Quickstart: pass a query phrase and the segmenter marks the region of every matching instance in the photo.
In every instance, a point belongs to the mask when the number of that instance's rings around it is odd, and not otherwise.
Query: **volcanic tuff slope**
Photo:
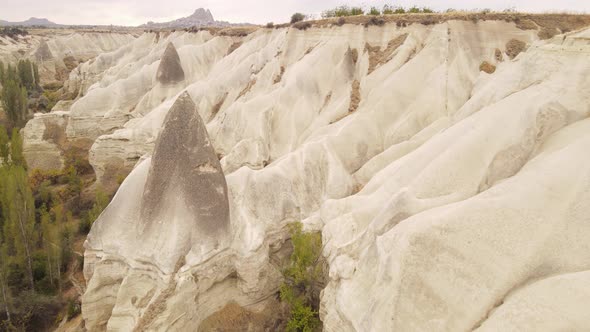
[[[321,230],[330,278],[321,298],[321,317],[326,331],[441,330],[445,331],[580,330],[590,325],[586,308],[590,300],[590,204],[590,29],[575,30],[541,41],[537,29],[522,30],[512,22],[452,20],[441,23],[373,26],[351,25],[259,30],[245,37],[184,32],[145,34],[117,50],[102,55],[71,72],[69,83],[83,94],[67,111],[37,117],[25,128],[26,147],[42,143],[43,121],[62,121],[62,133],[69,140],[91,142],[90,159],[101,184],[109,185],[113,174],[131,171],[105,213],[96,221],[86,243],[84,274],[89,282],[82,309],[86,326],[92,330],[196,330],[202,321],[232,302],[252,311],[260,311],[272,300],[282,279],[277,259],[287,237],[286,224],[301,220],[309,230]],[[171,42],[177,51],[184,78],[165,85],[157,77]],[[484,61],[496,68],[492,75],[478,69]],[[31,162],[45,157],[29,149],[27,156]],[[191,183],[207,191],[193,193]],[[525,47],[513,50],[514,40]]]

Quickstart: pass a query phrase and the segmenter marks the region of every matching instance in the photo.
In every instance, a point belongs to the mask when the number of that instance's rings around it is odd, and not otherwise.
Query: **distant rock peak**
[[[31,17],[25,21],[17,22],[12,22],[0,20],[0,26],[57,26],[59,25],[45,18],[41,18]]]
[[[199,8],[189,17],[193,18],[198,19],[205,22],[213,22],[215,21],[211,12],[209,9]]]
[[[213,16],[210,10],[202,8],[197,8],[192,15],[175,20],[166,22],[161,22],[159,23],[150,21],[146,24],[139,26],[145,28],[181,28],[198,27],[205,26],[226,27],[234,24],[222,21],[216,21]],[[239,25],[245,25],[244,23]]]

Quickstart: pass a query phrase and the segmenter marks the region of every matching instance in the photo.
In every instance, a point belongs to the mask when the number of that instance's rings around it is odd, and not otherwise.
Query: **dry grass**
[[[519,54],[526,49],[526,46],[525,42],[519,40],[513,39],[512,39],[506,43],[506,54],[510,57],[508,58],[513,59]]]
[[[256,83],[258,79],[254,78],[250,80],[247,85],[239,94],[237,98],[238,99],[239,99],[248,93]]]
[[[217,114],[220,110],[224,103],[228,95],[228,93],[227,91],[215,105],[213,105],[210,118],[209,119],[210,122]]]
[[[67,56],[63,58],[63,62],[66,67],[70,72],[78,66],[79,62],[72,56]]]
[[[375,47],[371,46],[367,43],[365,46],[365,50],[369,53],[369,65],[368,74],[372,73],[377,67],[389,61],[394,51],[404,43],[408,35],[407,33],[401,35],[394,39],[389,42],[385,50],[381,51],[380,47]]]
[[[546,28],[553,28],[558,29],[562,33],[582,28],[590,25],[590,15],[582,14],[557,13],[541,14],[519,13],[494,13],[453,12],[449,13],[415,14],[403,14],[385,15],[379,16],[379,24],[384,23],[394,23],[401,27],[413,24],[422,24],[429,25],[453,20],[478,22],[479,21],[499,21],[514,22],[517,27],[524,30],[532,30]],[[330,18],[311,21],[306,21],[314,27],[324,27],[337,26],[345,24],[356,24],[370,26],[375,18],[375,16],[349,16],[351,17]]]
[[[538,26],[530,19],[519,19],[515,21],[516,25],[516,27],[522,30],[534,30],[538,29]]]
[[[481,63],[480,68],[479,66],[480,71],[487,72],[485,73],[491,74],[495,72],[496,68],[496,66],[486,61],[485,61]]]
[[[304,22],[298,22],[292,25],[295,28],[299,30],[307,30],[307,29],[312,27],[314,25],[310,22],[306,22],[308,21]]]
[[[360,91],[360,83],[358,80],[354,80],[352,84],[350,99],[349,109],[349,113],[353,113],[357,110],[361,100]]]
[[[46,118],[44,121],[45,129],[43,133],[42,139],[46,141],[50,141],[57,145],[61,147],[65,146],[67,139],[64,126],[60,126],[57,122]]]
[[[231,54],[232,53],[242,45],[242,42],[240,41],[238,42],[234,42],[230,47],[228,50],[227,55]]]
[[[281,65],[279,74],[274,78],[273,83],[273,84],[277,84],[281,81],[283,76],[285,72],[285,67]]]
[[[232,27],[221,29],[217,31],[217,34],[221,36],[240,37],[245,37],[259,29],[259,27],[253,26],[248,26],[246,27]],[[211,33],[214,34],[216,33]]]
[[[552,38],[554,36],[560,33],[556,28],[552,28],[544,27],[538,33],[538,37],[543,40]]]
[[[283,304],[274,299],[268,302],[270,303],[260,312],[251,311],[241,306],[234,302],[228,304],[220,310],[207,318],[202,322],[198,330],[200,332],[226,332],[269,331],[284,331],[287,318],[287,310]]]

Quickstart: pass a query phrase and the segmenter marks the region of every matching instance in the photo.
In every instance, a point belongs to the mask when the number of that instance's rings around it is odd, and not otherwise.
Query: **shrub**
[[[517,12],[516,7],[510,7],[505,9],[502,11],[505,13],[515,13]]]
[[[288,303],[290,310],[290,317],[287,323],[286,330],[289,332],[297,332],[301,331],[306,332],[311,332],[316,330],[321,325],[318,317],[318,313],[313,310],[301,297],[296,296],[293,289],[285,285],[282,285],[280,291],[280,295],[281,301]]]
[[[344,17],[351,16],[351,9],[347,6],[340,6],[333,10],[334,12],[334,16],[339,17]]]
[[[63,172],[60,170],[46,170],[48,171],[38,169],[34,169],[29,177],[29,183],[33,191],[38,191],[43,182],[48,181],[52,185],[57,184],[60,179],[63,175]]]
[[[334,10],[326,10],[322,12],[321,15],[322,18],[331,18],[336,16]]]
[[[9,37],[13,39],[16,37],[20,36],[24,36],[28,35],[28,31],[15,27],[4,27],[4,28],[0,30],[0,36],[5,36]]]
[[[110,200],[108,196],[99,188],[96,191],[96,193],[93,206],[85,215],[82,219],[79,225],[78,231],[82,234],[87,234],[90,230],[92,225],[108,205]]]
[[[368,14],[371,15],[372,15],[376,16],[381,15],[381,11],[377,8],[375,7],[371,7]]]
[[[406,10],[402,7],[396,7],[394,11],[394,14],[402,14],[406,13]]]
[[[64,85],[58,82],[51,82],[53,83],[48,83],[42,86],[44,90],[48,90],[55,91],[61,89],[63,86]]]
[[[365,27],[367,27],[373,25],[377,26],[381,26],[385,24],[385,20],[384,20],[380,18],[375,17],[371,17],[369,21],[366,24],[365,22]]]
[[[321,284],[323,269],[320,262],[322,246],[321,233],[303,233],[301,223],[295,223],[290,226],[291,240],[293,247],[293,252],[290,258],[290,265],[282,272],[285,278],[285,282],[280,289],[280,297],[282,301],[288,304],[290,312],[290,316],[287,326],[287,331],[303,331],[310,332],[316,330],[320,324],[319,318],[317,310],[318,306],[319,298],[318,284]]]
[[[496,66],[486,61],[485,61],[481,63],[479,68],[481,72],[482,71],[487,73],[490,74],[494,73],[496,69]]]
[[[419,7],[415,6],[408,8],[408,13],[421,13],[421,9]]]
[[[334,9],[324,11],[321,16],[324,18],[339,17],[344,17],[353,16],[364,15],[364,10],[360,7],[356,7],[340,6]],[[380,13],[378,9],[374,7],[371,9],[375,9],[376,13],[377,14],[370,14],[373,15],[380,15]]]
[[[274,28],[274,23],[272,22],[270,22],[266,24],[266,28],[270,29]]]
[[[293,27],[299,30],[306,30],[312,26],[313,25],[309,22],[298,22],[293,25]]]
[[[89,162],[87,154],[82,149],[74,148],[69,148],[65,153],[65,169],[72,167],[76,170],[77,174],[84,175],[92,174],[94,171],[91,164]]]
[[[385,4],[387,5],[384,5],[382,12],[383,15],[390,15],[394,13],[394,8],[392,6]]]
[[[68,299],[67,308],[67,316],[68,320],[69,320],[78,315],[81,313],[81,308],[80,304],[72,299]]]
[[[301,13],[294,13],[291,17],[291,24],[293,24],[305,20],[305,15]]]
[[[350,15],[353,16],[364,15],[364,10],[360,7],[352,7],[350,11]]]
[[[47,99],[48,103],[45,108],[48,111],[52,110],[53,108],[57,103],[57,102],[61,100],[61,93],[58,91],[53,91],[47,90],[43,92],[43,96]]]

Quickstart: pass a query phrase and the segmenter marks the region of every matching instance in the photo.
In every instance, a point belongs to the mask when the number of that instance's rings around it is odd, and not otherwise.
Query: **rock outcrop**
[[[229,223],[229,209],[227,199],[227,187],[221,166],[209,139],[204,125],[190,96],[185,92],[176,101],[168,113],[155,147],[140,209],[140,218],[147,229],[167,220],[172,210],[176,219],[183,219],[182,232],[186,234],[194,233],[201,234],[206,238],[227,235]]]
[[[220,21],[216,21],[213,16],[210,10],[202,8],[198,8],[192,15],[167,22],[149,22],[140,26],[141,28],[160,29],[190,28],[207,27],[225,27],[233,25],[228,22]]]
[[[84,308],[83,315],[90,329],[105,329],[104,309],[109,307],[112,312],[107,328],[123,327],[141,331],[152,326],[158,326],[157,319],[178,288],[185,286],[182,281],[188,274],[180,272],[187,262],[198,265],[207,261],[215,254],[225,257],[230,242],[229,207],[225,177],[203,123],[190,96],[185,92],[177,99],[167,115],[155,147],[153,157],[144,161],[138,168],[144,170],[127,179],[117,195],[132,195],[141,187],[142,195],[130,197],[122,204],[111,204],[96,222],[86,242],[88,264],[86,270],[89,290],[83,298]],[[120,286],[115,286],[133,296],[136,300],[120,302],[116,298],[105,298],[102,289],[106,286],[113,288],[113,277]],[[111,252],[130,259],[124,264],[118,264],[119,269],[111,269],[112,260],[106,252]],[[223,264],[219,268],[228,269],[230,261],[220,262],[214,259],[215,264]],[[145,280],[145,268],[153,276]],[[188,280],[193,287],[197,286],[196,280]],[[124,288],[131,284],[136,285],[134,290]],[[136,312],[129,317],[131,310]],[[120,232],[124,228],[124,235]]]
[[[184,70],[183,70],[180,58],[175,47],[173,43],[170,42],[167,46],[163,54],[159,64],[156,76],[157,81],[162,84],[173,84],[182,82],[185,78]]]
[[[63,157],[66,140],[65,129],[68,117],[66,112],[54,112],[47,114],[36,114],[34,119],[30,120],[25,127],[23,141],[24,141],[23,150],[25,158],[28,160],[28,166],[30,169],[51,170],[61,170],[64,166],[64,159]]]
[[[265,310],[273,304],[282,279],[278,256],[286,257],[287,224],[301,220],[307,230],[321,230],[330,279],[321,296],[320,314],[326,331],[374,331],[407,330],[425,331],[578,329],[590,325],[590,319],[583,311],[588,296],[587,273],[590,269],[589,219],[590,147],[590,29],[579,29],[542,41],[534,28],[523,29],[507,19],[475,22],[455,19],[425,24],[341,25],[259,30],[245,37],[216,36],[208,32],[142,35],[132,43],[78,67],[69,81],[89,88],[71,107],[66,132],[68,140],[91,139],[90,160],[101,182],[116,169],[130,173],[105,211],[94,225],[86,243],[84,271],[89,284],[82,303],[86,327],[91,330],[183,331],[200,329],[229,311],[267,318]],[[161,84],[156,77],[168,43],[174,42],[185,78],[181,83]],[[479,70],[484,61],[496,68],[488,73]],[[510,45],[519,45],[518,54]]]

